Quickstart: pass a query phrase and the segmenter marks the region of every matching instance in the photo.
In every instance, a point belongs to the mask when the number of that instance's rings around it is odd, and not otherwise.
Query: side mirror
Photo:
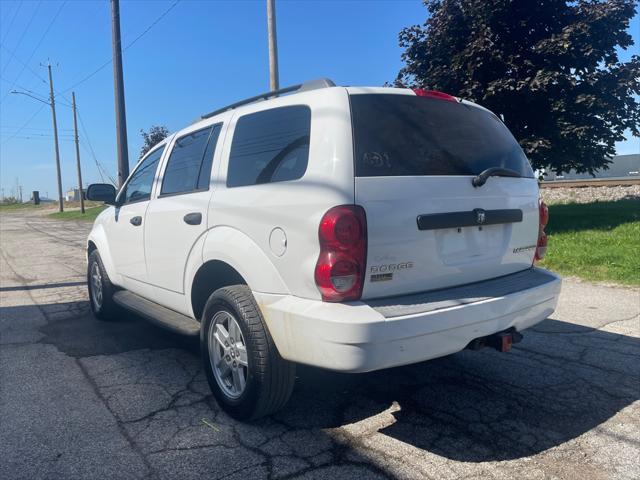
[[[110,184],[97,183],[89,185],[86,192],[86,200],[101,201],[109,205],[114,205],[116,197],[116,190],[114,186]]]

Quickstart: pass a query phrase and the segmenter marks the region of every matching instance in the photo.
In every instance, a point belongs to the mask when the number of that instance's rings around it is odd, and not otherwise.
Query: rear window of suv
[[[356,176],[365,177],[369,176],[476,175],[491,167],[502,167],[517,171],[524,177],[533,177],[533,172],[527,158],[518,143],[503,123],[491,113],[476,107],[460,103],[409,95],[387,94],[356,94],[350,96],[355,147],[355,164]]]

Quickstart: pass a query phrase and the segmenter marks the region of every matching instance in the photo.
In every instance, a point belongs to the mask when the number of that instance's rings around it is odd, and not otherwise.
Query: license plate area
[[[512,225],[498,225],[463,227],[439,230],[431,232],[435,239],[438,256],[444,265],[453,266],[469,264],[502,256],[507,249],[511,235]]]

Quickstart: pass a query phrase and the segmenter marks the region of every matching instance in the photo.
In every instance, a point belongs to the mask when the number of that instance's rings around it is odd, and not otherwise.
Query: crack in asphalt
[[[123,436],[131,447],[131,449],[139,455],[149,472],[157,475],[152,465],[136,443],[130,436],[123,426],[121,422],[119,422],[117,414],[110,408],[109,403],[104,397],[96,383],[79,360],[78,358],[74,360],[85,377],[88,383],[92,388],[96,396],[101,399],[105,407],[112,415],[121,435]],[[148,478],[153,478],[150,474]]]

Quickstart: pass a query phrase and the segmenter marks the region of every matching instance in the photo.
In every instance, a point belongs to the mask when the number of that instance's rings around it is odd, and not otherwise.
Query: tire
[[[278,352],[250,289],[245,285],[235,285],[216,290],[209,298],[205,306],[201,322],[201,349],[204,369],[212,392],[223,410],[237,420],[251,420],[270,414],[282,408],[288,400],[292,392],[295,380],[295,364],[282,358]],[[223,346],[225,338],[228,346]],[[235,321],[235,328],[231,322]]]
[[[110,320],[114,319],[119,310],[113,299],[113,295],[116,290],[114,286],[111,282],[105,269],[98,251],[94,249],[88,257],[87,280],[90,307],[93,313],[96,318],[102,320]],[[98,294],[97,285],[99,281],[101,295]]]

